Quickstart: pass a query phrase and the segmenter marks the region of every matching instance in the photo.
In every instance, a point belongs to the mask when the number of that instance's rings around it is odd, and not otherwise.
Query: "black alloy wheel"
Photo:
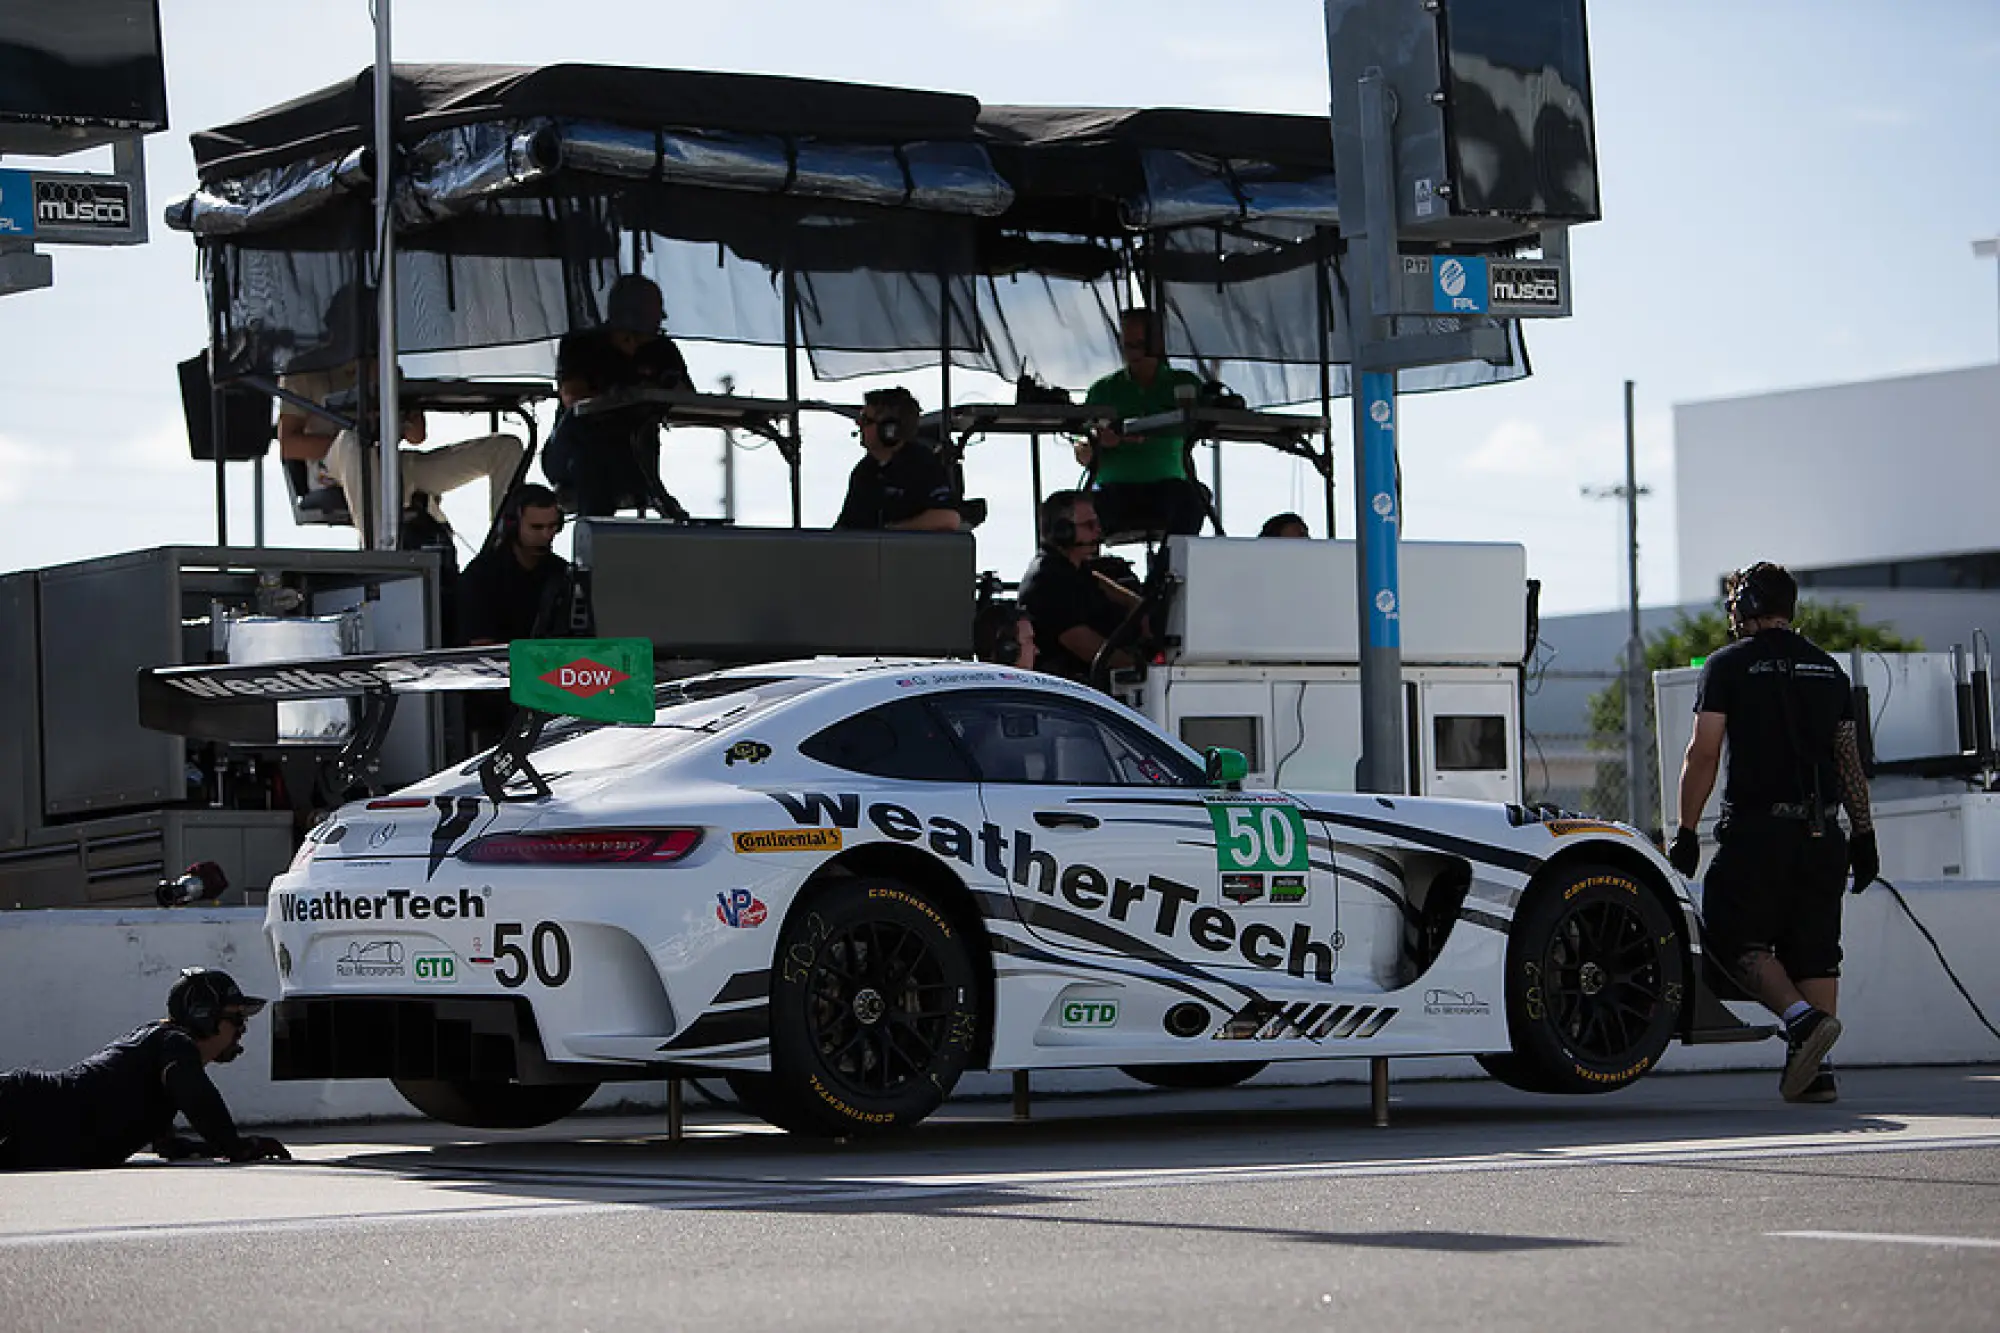
[[[972,1060],[979,1027],[979,982],[971,947],[960,929],[922,891],[885,879],[836,880],[792,913],[779,943],[772,984],[772,1094],[758,1113],[794,1132],[835,1136],[886,1131],[916,1123],[937,1109]]]
[[[1685,999],[1685,963],[1680,932],[1659,897],[1629,872],[1604,866],[1577,866],[1532,887],[1516,917],[1509,944],[1506,993],[1512,1054],[1480,1057],[1490,1074],[1524,1090],[1557,1093],[1599,1093],[1625,1086],[1653,1067],[1671,1040]]]

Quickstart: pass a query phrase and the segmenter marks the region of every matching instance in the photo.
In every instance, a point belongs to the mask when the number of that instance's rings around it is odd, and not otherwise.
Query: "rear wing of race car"
[[[547,797],[549,789],[526,761],[546,722],[555,715],[607,722],[647,722],[653,719],[654,660],[651,642],[641,639],[593,640],[519,640],[508,645],[221,666],[179,666],[140,669],[137,686],[140,723],[147,728],[193,738],[256,746],[276,743],[279,703],[342,698],[359,698],[362,713],[341,749],[322,764],[321,787],[336,793],[351,785],[382,745],[401,694],[507,689],[517,708],[504,737],[478,768],[483,788],[494,801]],[[517,777],[525,777],[532,791],[525,798],[505,791]]]

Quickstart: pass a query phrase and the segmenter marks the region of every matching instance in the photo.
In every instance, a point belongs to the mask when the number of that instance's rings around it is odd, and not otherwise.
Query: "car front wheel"
[[[1660,898],[1628,871],[1601,865],[1580,865],[1533,886],[1516,917],[1508,948],[1506,998],[1512,1053],[1480,1057],[1490,1074],[1523,1090],[1551,1093],[1600,1093],[1626,1086],[1654,1066],[1675,1034],[1685,993],[1685,965],[1680,934]]]

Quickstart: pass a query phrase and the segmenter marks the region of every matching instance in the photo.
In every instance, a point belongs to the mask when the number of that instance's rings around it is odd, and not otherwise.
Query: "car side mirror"
[[[1248,772],[1247,758],[1238,750],[1222,747],[1209,747],[1205,753],[1205,781],[1208,786],[1237,790]]]

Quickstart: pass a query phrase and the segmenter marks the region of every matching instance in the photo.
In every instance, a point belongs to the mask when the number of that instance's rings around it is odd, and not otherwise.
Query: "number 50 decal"
[[[1305,871],[1309,868],[1308,845],[1301,812],[1294,804],[1274,802],[1214,801],[1207,804],[1216,835],[1218,867],[1224,871]]]
[[[520,923],[497,923],[494,932],[495,977],[503,987],[514,989],[525,985],[531,970],[543,987],[560,988],[570,978],[572,958],[570,942],[563,928],[555,922],[541,922],[528,927]],[[516,941],[525,934],[528,940],[527,949]]]

